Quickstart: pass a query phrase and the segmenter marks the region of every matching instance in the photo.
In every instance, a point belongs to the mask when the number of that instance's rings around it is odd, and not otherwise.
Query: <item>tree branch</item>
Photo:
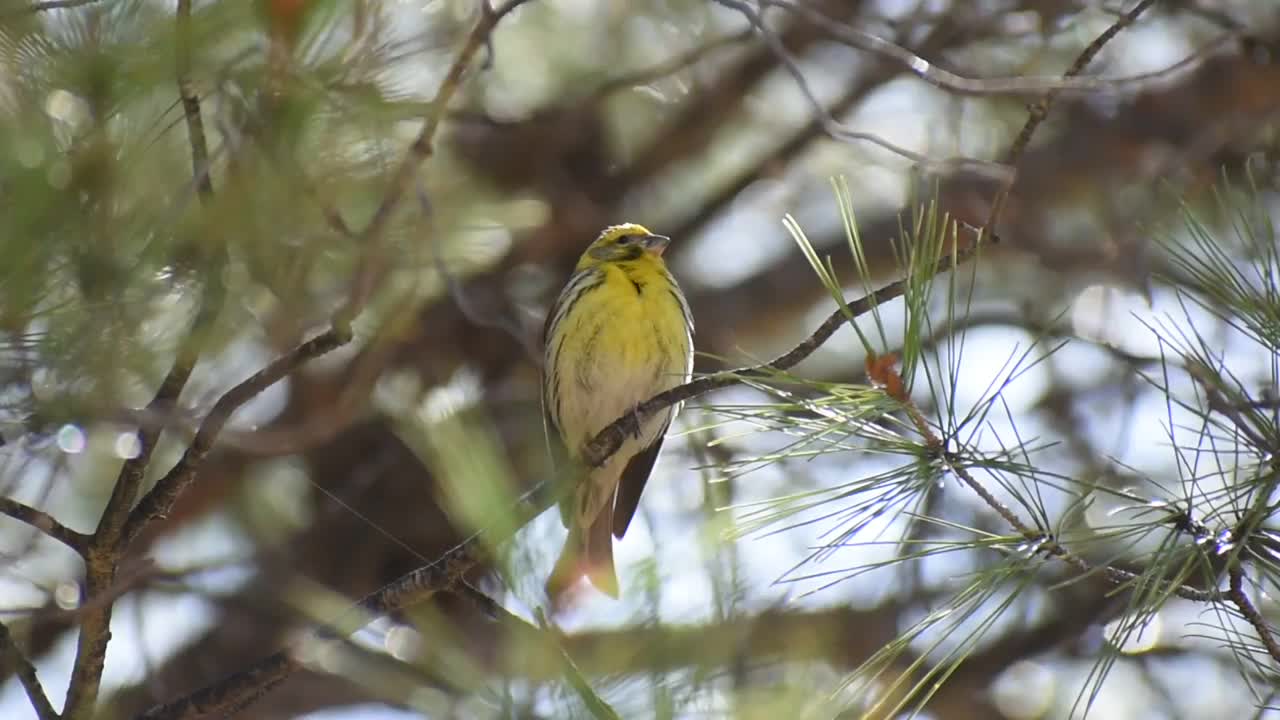
[[[1276,663],[1280,665],[1280,645],[1272,628],[1258,610],[1243,588],[1244,578],[1244,570],[1238,562],[1232,565],[1228,572],[1229,580],[1229,588],[1226,594],[1227,599],[1235,605],[1245,619],[1254,629],[1267,652]]]
[[[309,361],[346,344],[352,337],[331,329],[297,346],[222,395],[201,424],[190,444],[178,462],[153,487],[131,512],[122,534],[122,541],[125,547],[153,520],[166,515],[178,497],[194,479],[199,465],[212,449],[219,434],[237,409]]]
[[[26,524],[55,540],[60,542],[83,556],[91,539],[90,535],[76,531],[62,524],[50,514],[6,497],[0,496],[0,513]]]
[[[468,36],[431,103],[420,132],[392,176],[385,194],[369,223],[359,235],[358,242],[369,248],[366,261],[358,269],[348,301],[335,315],[332,330],[302,345],[226,393],[215,405],[181,459],[136,507],[124,529],[125,543],[131,540],[153,519],[165,514],[180,494],[194,479],[195,471],[234,410],[307,360],[348,342],[351,323],[364,306],[381,272],[375,246],[422,163],[433,154],[435,137],[448,104],[461,85],[466,72],[478,51],[489,44],[489,38],[501,19],[529,0],[508,0],[495,8],[485,2],[478,22]],[[239,711],[289,676],[297,667],[295,660],[282,651],[227,679],[171,703],[151,709],[144,717],[167,718],[193,717],[211,712]],[[439,574],[455,568],[453,552],[437,563],[409,574],[405,587],[395,583],[365,601],[375,609],[396,601],[402,588],[420,589],[418,582],[434,587],[440,584]],[[459,555],[469,557],[471,545],[466,543],[454,549]]]
[[[59,9],[69,9],[81,7],[99,2],[102,0],[38,0],[20,11],[20,12],[35,13]]]
[[[908,279],[904,278],[889,284],[872,293],[833,311],[811,335],[787,352],[764,364],[725,371],[702,377],[663,392],[638,405],[632,414],[636,420],[643,420],[663,409],[715,390],[732,386],[747,380],[765,378],[778,371],[790,369],[810,356],[847,322],[850,315],[856,318],[876,307],[902,295],[908,287]],[[630,415],[615,421],[599,432],[583,450],[583,460],[594,467],[599,467],[619,448],[633,420]],[[971,244],[941,258],[935,266],[935,273],[941,273],[971,259],[978,251],[978,244]]]
[[[418,169],[434,152],[434,141],[449,102],[461,86],[467,69],[480,49],[489,46],[492,34],[502,18],[530,0],[507,0],[495,8],[483,0],[479,20],[468,36],[431,102],[420,132],[411,144],[407,153],[392,175],[385,193],[368,224],[360,234],[357,242],[368,249],[364,256],[367,260],[357,269],[351,294],[347,304],[335,316],[335,327],[342,327],[350,323],[365,305],[383,269],[378,263],[382,255],[376,251],[376,243],[411,184]]]
[[[118,565],[133,536],[125,532],[164,425],[160,423],[138,428],[139,453],[123,464],[97,526],[83,554],[86,562],[86,593],[91,601],[102,600],[87,607],[80,626],[75,659],[64,705],[64,713],[69,719],[92,716],[98,694],[110,635],[110,623],[115,597],[107,593],[116,583]],[[191,328],[179,344],[172,365],[146,409],[150,412],[175,406],[192,373],[201,353],[206,332],[216,320],[224,301],[221,275],[226,256],[219,250],[214,250]],[[176,41],[175,76],[187,126],[192,156],[192,177],[202,204],[207,205],[213,193],[208,152],[199,103],[191,84],[191,0],[179,0],[175,9]]]
[[[1004,160],[1005,165],[1015,168],[1029,145],[1033,135],[1046,118],[1055,100],[1063,88],[1059,87],[1048,90],[1039,101],[1029,106],[1027,120],[1006,153]],[[1063,78],[1071,78],[1080,74],[1105,45],[1121,31],[1134,23],[1156,0],[1141,0],[1129,12],[1123,15],[1085,47],[1065,73]],[[984,228],[986,233],[994,233],[1013,183],[1002,186],[996,194]]]
[[[759,5],[783,9],[807,20],[823,30],[826,35],[848,46],[891,59],[935,87],[962,95],[973,96],[1046,94],[1056,96],[1062,93],[1083,94],[1147,82],[1184,69],[1192,62],[1208,53],[1202,50],[1162,70],[1119,78],[1078,77],[1083,68],[1112,37],[1136,20],[1156,0],[1143,0],[1132,10],[1121,17],[1089,45],[1069,71],[1060,76],[968,77],[951,72],[897,44],[833,19],[804,3],[787,0],[763,0]],[[718,3],[737,8],[740,0],[713,0]],[[1216,47],[1234,34],[1229,33],[1214,40],[1210,45]]]
[[[175,720],[242,707],[248,699],[260,696],[293,673],[299,666],[287,649],[276,652],[250,667],[176,701],[153,708],[141,717],[152,720]],[[415,569],[363,599],[355,609],[376,617],[422,601],[438,592],[452,589],[482,558],[476,534],[456,546],[431,564]],[[793,367],[808,357],[830,338],[847,320],[846,310],[840,309],[827,318],[808,338],[770,363],[705,376],[659,394],[637,406],[634,414],[642,419],[670,406],[712,391]],[[584,459],[595,465],[601,464],[619,448],[625,431],[632,421],[629,414],[602,430],[584,450]],[[503,525],[514,530],[525,525],[556,502],[555,494],[544,492],[540,483],[521,498],[514,511],[515,519]],[[856,317],[903,294],[908,282],[901,279],[847,305],[848,312]],[[939,259],[935,271],[943,272],[973,257],[978,249],[971,245]],[[489,538],[490,543],[502,542],[506,538]],[[329,634],[329,630],[321,629],[320,634]]]
[[[850,129],[832,115],[818,98],[796,60],[773,31],[766,27],[762,14],[754,9],[752,4],[742,0],[713,0],[718,4],[736,10],[743,15],[776,55],[783,68],[792,78],[807,100],[824,132],[836,140],[868,142],[911,161],[927,173],[941,173],[968,169],[979,175],[992,178],[1009,185],[1013,178],[1012,168],[996,163],[961,156],[937,160],[932,159],[920,153],[899,146],[877,135]],[[904,52],[908,51],[887,41],[881,41]]]
[[[40,720],[60,720],[60,716],[54,709],[38,678],[36,669],[17,646],[12,637],[7,625],[0,621],[0,657],[7,669],[15,672]]]

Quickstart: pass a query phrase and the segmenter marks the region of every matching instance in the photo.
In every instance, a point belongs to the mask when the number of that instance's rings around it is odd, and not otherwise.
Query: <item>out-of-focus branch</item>
[[[309,361],[340,347],[350,341],[351,337],[333,329],[301,344],[223,394],[214,405],[179,461],[163,476],[130,513],[122,535],[125,546],[142,531],[148,523],[166,514],[182,491],[192,482],[201,463],[212,449],[219,434],[236,410]]]
[[[63,711],[69,719],[93,715],[105,662],[114,597],[109,593],[116,584],[118,567],[130,541],[126,527],[163,428],[163,424],[138,427],[139,452],[123,464],[95,531],[85,548],[87,605],[82,617],[74,662]],[[226,262],[221,250],[216,250],[202,292],[192,327],[179,344],[174,361],[147,408],[154,411],[175,406],[197,363],[207,331],[214,323],[223,303],[221,269]],[[192,158],[192,174],[199,198],[206,206],[213,192],[208,151],[199,102],[191,85],[191,0],[179,0],[176,9],[176,80],[187,126]]]
[[[1064,74],[1065,79],[1078,76],[1107,43],[1121,31],[1130,25],[1153,4],[1155,0],[1141,0],[1134,8],[1119,18],[1102,33],[1089,43]],[[1061,88],[1050,89],[1039,101],[1028,107],[1028,118],[1005,155],[1005,164],[1015,168],[1029,145],[1032,137],[1047,116]],[[985,233],[994,233],[1008,197],[1012,185],[1005,185],[1000,188],[993,201],[984,229]]]
[[[701,203],[696,211],[670,230],[672,237],[682,239],[692,237],[762,175],[767,168],[780,167],[792,160],[825,132],[826,124],[821,117],[815,116],[811,121],[763,156],[759,158]],[[837,118],[846,114],[859,102],[897,76],[897,66],[882,60],[849,87],[844,94],[824,109],[822,115]],[[958,30],[943,17],[920,43],[919,48],[922,52],[931,53],[941,51]]]
[[[34,13],[60,9],[69,9],[76,8],[100,2],[102,0],[40,0],[32,3],[20,12]]]
[[[392,174],[382,199],[357,241],[365,250],[361,266],[356,270],[350,295],[346,304],[336,313],[334,323],[337,328],[347,326],[363,308],[383,274],[387,261],[380,249],[380,238],[411,184],[418,169],[434,152],[436,134],[444,118],[447,106],[462,84],[464,77],[476,54],[483,48],[490,46],[490,38],[502,19],[530,0],[507,0],[495,8],[486,0],[482,3],[480,17],[467,38],[431,102],[420,131],[400,163]]]
[[[7,668],[6,672],[15,672],[39,720],[59,720],[60,716],[54,709],[38,678],[36,668],[17,646],[13,639],[8,627],[0,621],[0,657]]]
[[[753,49],[727,70],[715,83],[684,103],[676,115],[646,146],[636,153],[631,164],[613,177],[608,194],[612,199],[620,198],[628,191],[654,179],[673,164],[685,160],[703,147],[711,133],[724,124],[741,105],[751,88],[768,76],[777,68],[779,59],[771,47],[762,46]],[[798,20],[784,27],[773,31],[778,43],[792,53],[799,53],[819,41],[824,34],[811,23]],[[833,22],[856,16],[863,3],[856,0],[819,0],[818,4],[827,10]]]
[[[710,40],[658,64],[632,72],[616,76],[602,83],[592,91],[590,98],[596,102],[620,90],[650,83],[669,77],[696,64],[715,52],[726,47],[744,42],[753,36],[753,32],[745,31],[736,34],[728,35]]]
[[[787,71],[806,98],[825,133],[831,137],[839,140],[868,142],[911,161],[927,173],[934,174],[965,170],[1006,183],[1012,183],[1012,168],[974,158],[958,157],[936,160],[897,145],[877,135],[850,129],[830,114],[810,86],[805,75],[794,58],[774,33],[767,28],[761,15],[750,3],[739,0],[714,0],[719,4],[736,10],[741,13],[777,56],[783,68]]]
[[[0,513],[22,522],[32,527],[51,538],[60,542],[80,554],[84,554],[92,537],[67,527],[47,513],[10,498],[0,496]]]
[[[1063,588],[1067,595],[1065,601],[1054,604],[1060,609],[1041,624],[1005,635],[971,655],[949,676],[929,701],[929,708],[940,717],[995,717],[994,709],[990,706],[988,689],[995,678],[1016,662],[1047,652],[1081,637],[1089,627],[1105,623],[1111,614],[1124,606],[1124,598],[1101,579],[1076,583],[1074,590]]]
[[[825,34],[849,46],[893,59],[925,81],[942,89],[962,95],[987,96],[993,95],[1086,94],[1104,90],[1119,90],[1170,77],[1236,35],[1232,32],[1218,38],[1202,49],[1164,69],[1118,78],[1079,77],[1079,69],[1059,76],[1028,77],[1024,76],[973,78],[948,71],[897,44],[828,17],[820,11],[804,3],[787,0],[764,0],[760,5],[783,9],[804,18],[823,30]],[[1085,64],[1118,32],[1135,20],[1156,0],[1144,0],[1122,16],[1091,45],[1093,51],[1086,50]],[[737,8],[739,0],[712,0],[718,3]]]
[[[290,649],[283,649],[219,681],[177,700],[151,709],[140,717],[150,720],[178,720],[243,707],[271,690],[302,667]],[[451,590],[460,582],[463,576],[484,559],[478,542],[480,535],[476,534],[456,546],[430,564],[414,569],[361,600],[351,612],[366,619],[383,615],[421,602],[440,592]],[[511,511],[513,517],[503,525],[513,531],[525,525],[550,507],[555,501],[554,494],[545,492],[540,484],[527,493]],[[320,627],[315,630],[316,636],[330,636],[335,629]],[[499,543],[508,538],[491,536],[486,539],[490,544]],[[342,631],[354,631],[349,626]]]

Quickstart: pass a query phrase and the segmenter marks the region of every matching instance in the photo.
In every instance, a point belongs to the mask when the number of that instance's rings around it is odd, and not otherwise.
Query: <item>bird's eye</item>
[[[635,236],[626,235],[618,238],[617,242],[619,245],[624,246],[631,244],[635,240]]]

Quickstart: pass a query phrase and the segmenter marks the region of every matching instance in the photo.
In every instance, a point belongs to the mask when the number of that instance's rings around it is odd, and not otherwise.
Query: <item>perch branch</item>
[[[778,371],[790,369],[810,356],[849,320],[845,309],[838,308],[830,314],[812,334],[790,350],[767,363],[708,375],[663,392],[638,405],[632,414],[636,420],[642,420],[665,408],[715,390],[730,387],[746,380],[764,378]],[[628,416],[615,421],[598,433],[583,450],[583,459],[592,466],[599,467],[619,448],[633,420]],[[904,278],[889,284],[870,294],[847,304],[847,312],[854,317],[861,316],[875,307],[901,296],[908,287],[908,279]],[[957,249],[955,254],[942,257],[935,266],[935,273],[940,273],[972,258],[977,252],[977,244]]]
[[[151,720],[178,720],[241,707],[252,698],[260,697],[299,668],[289,649],[276,652],[247,668],[180,699],[151,709],[141,717]],[[356,609],[371,615],[380,615],[420,602],[438,592],[451,589],[482,557],[474,534],[431,564],[415,569],[362,600]],[[808,337],[792,349],[769,363],[718,373],[700,378],[662,393],[637,406],[634,414],[642,419],[670,406],[710,392],[795,366],[821,347],[848,319],[844,309],[834,312]],[[584,451],[584,459],[596,465],[602,464],[619,447],[626,428],[634,421],[628,416],[620,418],[597,434]],[[517,519],[507,526],[521,527],[551,506],[555,499],[539,485],[524,495],[516,509]],[[903,294],[908,282],[901,279],[847,305],[848,311],[856,317]],[[935,270],[940,273],[972,258],[977,251],[974,245],[940,259]]]

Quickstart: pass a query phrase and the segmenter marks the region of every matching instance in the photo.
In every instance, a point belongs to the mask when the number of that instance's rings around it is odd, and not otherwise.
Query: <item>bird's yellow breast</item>
[[[605,426],[655,394],[685,381],[691,369],[691,340],[684,313],[665,270],[655,262],[602,263],[600,288],[584,294],[566,319],[571,337],[580,338],[580,345],[571,353],[558,353],[556,359],[561,378],[559,415],[566,440],[577,438],[584,443]],[[663,412],[646,423],[642,436],[656,433],[666,424]]]

